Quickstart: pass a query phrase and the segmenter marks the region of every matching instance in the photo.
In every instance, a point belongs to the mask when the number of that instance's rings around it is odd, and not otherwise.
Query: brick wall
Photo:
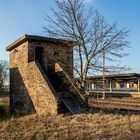
[[[34,49],[31,47],[29,50],[29,45],[27,41],[19,46],[14,49],[10,51],[10,95],[11,111],[14,112],[21,114],[37,113],[39,114],[43,113],[48,114],[57,114],[58,108],[58,103],[59,105],[58,98],[55,93],[55,92],[51,86],[47,77],[44,77],[40,68],[38,63],[37,65],[35,61],[33,61],[34,57],[33,54],[30,49]],[[32,59],[31,63],[28,61]]]
[[[33,42],[29,42],[29,59],[30,61],[34,61],[35,57],[35,52],[34,54],[35,48],[36,47],[42,47],[44,48],[43,55],[43,64],[42,64],[43,66],[46,70],[49,69],[52,71],[55,71],[55,63],[59,63],[57,62],[60,61],[64,64],[66,65],[62,66],[66,69],[64,70],[68,72],[67,73],[73,77],[73,47],[68,46],[56,43],[57,44],[53,43],[51,43],[47,42],[49,43]]]

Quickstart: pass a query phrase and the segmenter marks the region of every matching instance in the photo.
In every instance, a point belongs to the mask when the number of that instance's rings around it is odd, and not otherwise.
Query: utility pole
[[[102,93],[103,95],[103,99],[105,99],[105,52],[103,48],[103,89]]]

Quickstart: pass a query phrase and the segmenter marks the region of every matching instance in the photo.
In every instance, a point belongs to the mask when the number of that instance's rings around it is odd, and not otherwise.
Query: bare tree
[[[54,15],[53,17],[47,16],[46,18],[47,24],[48,25],[44,27],[45,32],[50,36],[53,37],[66,39],[75,41],[76,44],[74,50],[74,69],[77,76],[80,77],[81,88],[84,87],[84,84],[87,78],[87,76],[92,75],[96,71],[101,71],[103,66],[102,61],[103,54],[105,54],[106,58],[106,60],[111,61],[111,66],[106,66],[106,71],[108,71],[115,70],[124,68],[117,65],[113,67],[112,62],[113,62],[127,55],[124,51],[125,48],[128,47],[129,42],[125,39],[128,35],[128,31],[124,28],[119,30],[117,29],[117,25],[116,23],[112,24],[108,24],[105,19],[102,15],[100,15],[98,11],[94,11],[91,7],[88,11],[85,4],[83,0],[57,0],[56,3],[57,9],[52,9],[52,11]]]
[[[0,60],[0,94],[4,92],[5,88],[5,85],[8,79],[8,66],[7,61],[3,60]]]

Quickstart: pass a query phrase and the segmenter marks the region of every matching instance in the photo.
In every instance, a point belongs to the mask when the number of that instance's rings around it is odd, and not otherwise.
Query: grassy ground
[[[57,116],[43,116],[32,115],[24,117],[16,118],[11,118],[10,120],[0,121],[0,140],[54,140],[61,140],[65,139],[72,140],[85,140],[92,139],[90,140],[97,139],[104,139],[108,140],[110,139],[114,140],[115,139],[119,140],[140,139],[140,116],[138,115],[126,115],[110,114],[100,113],[97,113],[93,114],[84,115],[65,116],[61,116],[63,115]]]
[[[70,115],[48,116],[43,115],[41,116],[35,115],[31,115],[23,117],[9,118],[8,110],[9,102],[8,98],[3,98],[1,99],[0,100],[0,113],[1,117],[0,122],[0,140],[91,140],[95,139],[102,140],[117,140],[136,140],[140,139],[140,115],[119,112],[113,111],[116,113],[110,113],[110,111],[100,112],[96,110],[93,114],[88,114],[76,115],[70,116]],[[7,119],[2,119],[5,118]]]

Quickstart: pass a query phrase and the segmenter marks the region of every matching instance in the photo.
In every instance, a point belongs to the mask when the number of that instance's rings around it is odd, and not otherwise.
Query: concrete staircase
[[[78,96],[74,93],[70,91],[72,90],[69,88],[73,88],[72,85],[69,85],[70,83],[69,84],[60,76],[56,73],[47,72],[47,76],[49,79],[56,92],[59,96],[61,100],[67,109],[73,114],[77,114],[86,113],[86,109],[84,105],[84,104],[81,103],[77,97]]]

